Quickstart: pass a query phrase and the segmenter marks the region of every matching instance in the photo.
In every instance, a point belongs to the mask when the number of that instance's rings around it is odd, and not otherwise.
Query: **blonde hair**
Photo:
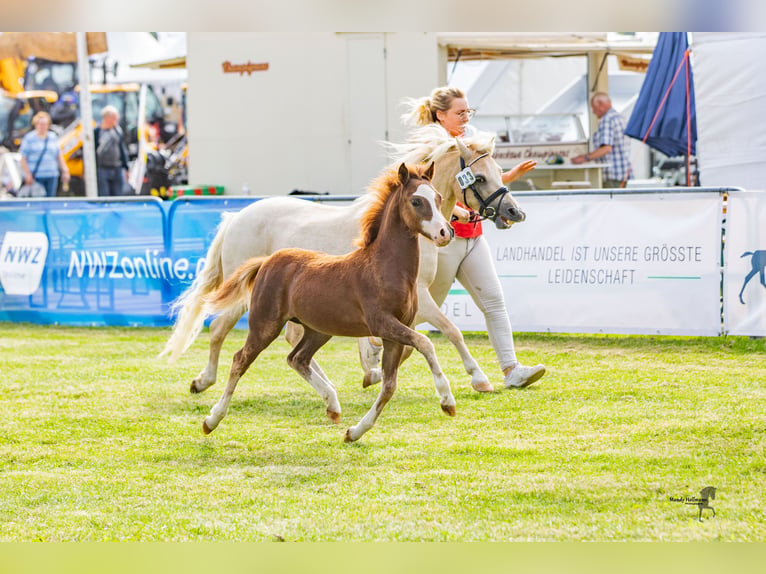
[[[403,122],[408,125],[419,126],[425,126],[429,124],[438,122],[436,112],[439,111],[446,112],[450,107],[454,99],[466,97],[463,91],[458,88],[445,86],[434,89],[429,96],[416,99],[408,99],[403,102],[408,109],[402,116]]]
[[[41,119],[46,119],[50,125],[52,121],[50,114],[45,111],[39,111],[32,117],[31,122],[32,126],[36,126],[37,122]]]

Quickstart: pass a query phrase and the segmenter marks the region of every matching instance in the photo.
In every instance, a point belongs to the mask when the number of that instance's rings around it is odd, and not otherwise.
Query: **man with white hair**
[[[119,126],[119,112],[114,106],[108,105],[103,108],[101,114],[102,118],[101,123],[94,131],[94,141],[96,148],[96,157],[98,188],[98,196],[122,196],[127,178],[128,162],[128,154],[127,147],[124,141],[123,133]]]
[[[626,125],[624,119],[613,107],[608,94],[601,92],[596,92],[591,99],[591,108],[593,112],[599,119],[599,124],[592,141],[593,150],[585,154],[576,156],[571,159],[573,164],[580,164],[589,161],[594,161],[604,164],[603,173],[603,188],[617,188],[622,187],[622,183],[631,177],[632,167],[630,161],[629,141],[625,134]]]

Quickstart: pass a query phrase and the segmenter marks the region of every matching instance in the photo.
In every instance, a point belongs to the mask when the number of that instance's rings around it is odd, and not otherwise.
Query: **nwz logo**
[[[739,295],[740,304],[745,304],[743,297],[744,290],[748,283],[756,274],[760,274],[760,282],[765,289],[766,287],[766,278],[765,274],[766,270],[766,250],[757,250],[752,252],[748,251],[742,254],[741,258],[749,256],[751,257],[751,270],[746,276]]]
[[[39,264],[45,260],[40,257],[43,251],[43,247],[39,246],[20,246],[16,247],[9,247],[6,251],[3,258],[3,262],[9,263]]]
[[[39,288],[45,264],[49,246],[47,235],[41,232],[21,232],[7,231],[0,247],[0,285],[7,295],[31,295]]]

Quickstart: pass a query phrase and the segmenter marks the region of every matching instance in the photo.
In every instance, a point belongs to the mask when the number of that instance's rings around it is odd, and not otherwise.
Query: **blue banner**
[[[224,211],[236,212],[261,198],[253,197],[193,197],[164,202],[154,197],[98,199],[81,198],[13,200],[0,202],[0,321],[28,321],[42,324],[168,326],[174,322],[168,307],[193,281],[205,264],[205,255],[214,237]]]
[[[173,295],[168,279],[178,275],[184,266],[167,257],[165,240],[167,216],[165,207],[159,199],[147,197],[118,200],[62,199],[0,201],[0,320],[79,325],[168,325],[169,321],[165,310]]]

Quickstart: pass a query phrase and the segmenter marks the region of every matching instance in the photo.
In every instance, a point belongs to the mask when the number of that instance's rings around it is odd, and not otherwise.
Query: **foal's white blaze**
[[[451,239],[449,224],[442,215],[436,203],[436,192],[430,185],[420,184],[412,196],[419,196],[430,205],[432,214],[431,220],[423,221],[423,230],[433,242],[440,246],[446,245]]]

